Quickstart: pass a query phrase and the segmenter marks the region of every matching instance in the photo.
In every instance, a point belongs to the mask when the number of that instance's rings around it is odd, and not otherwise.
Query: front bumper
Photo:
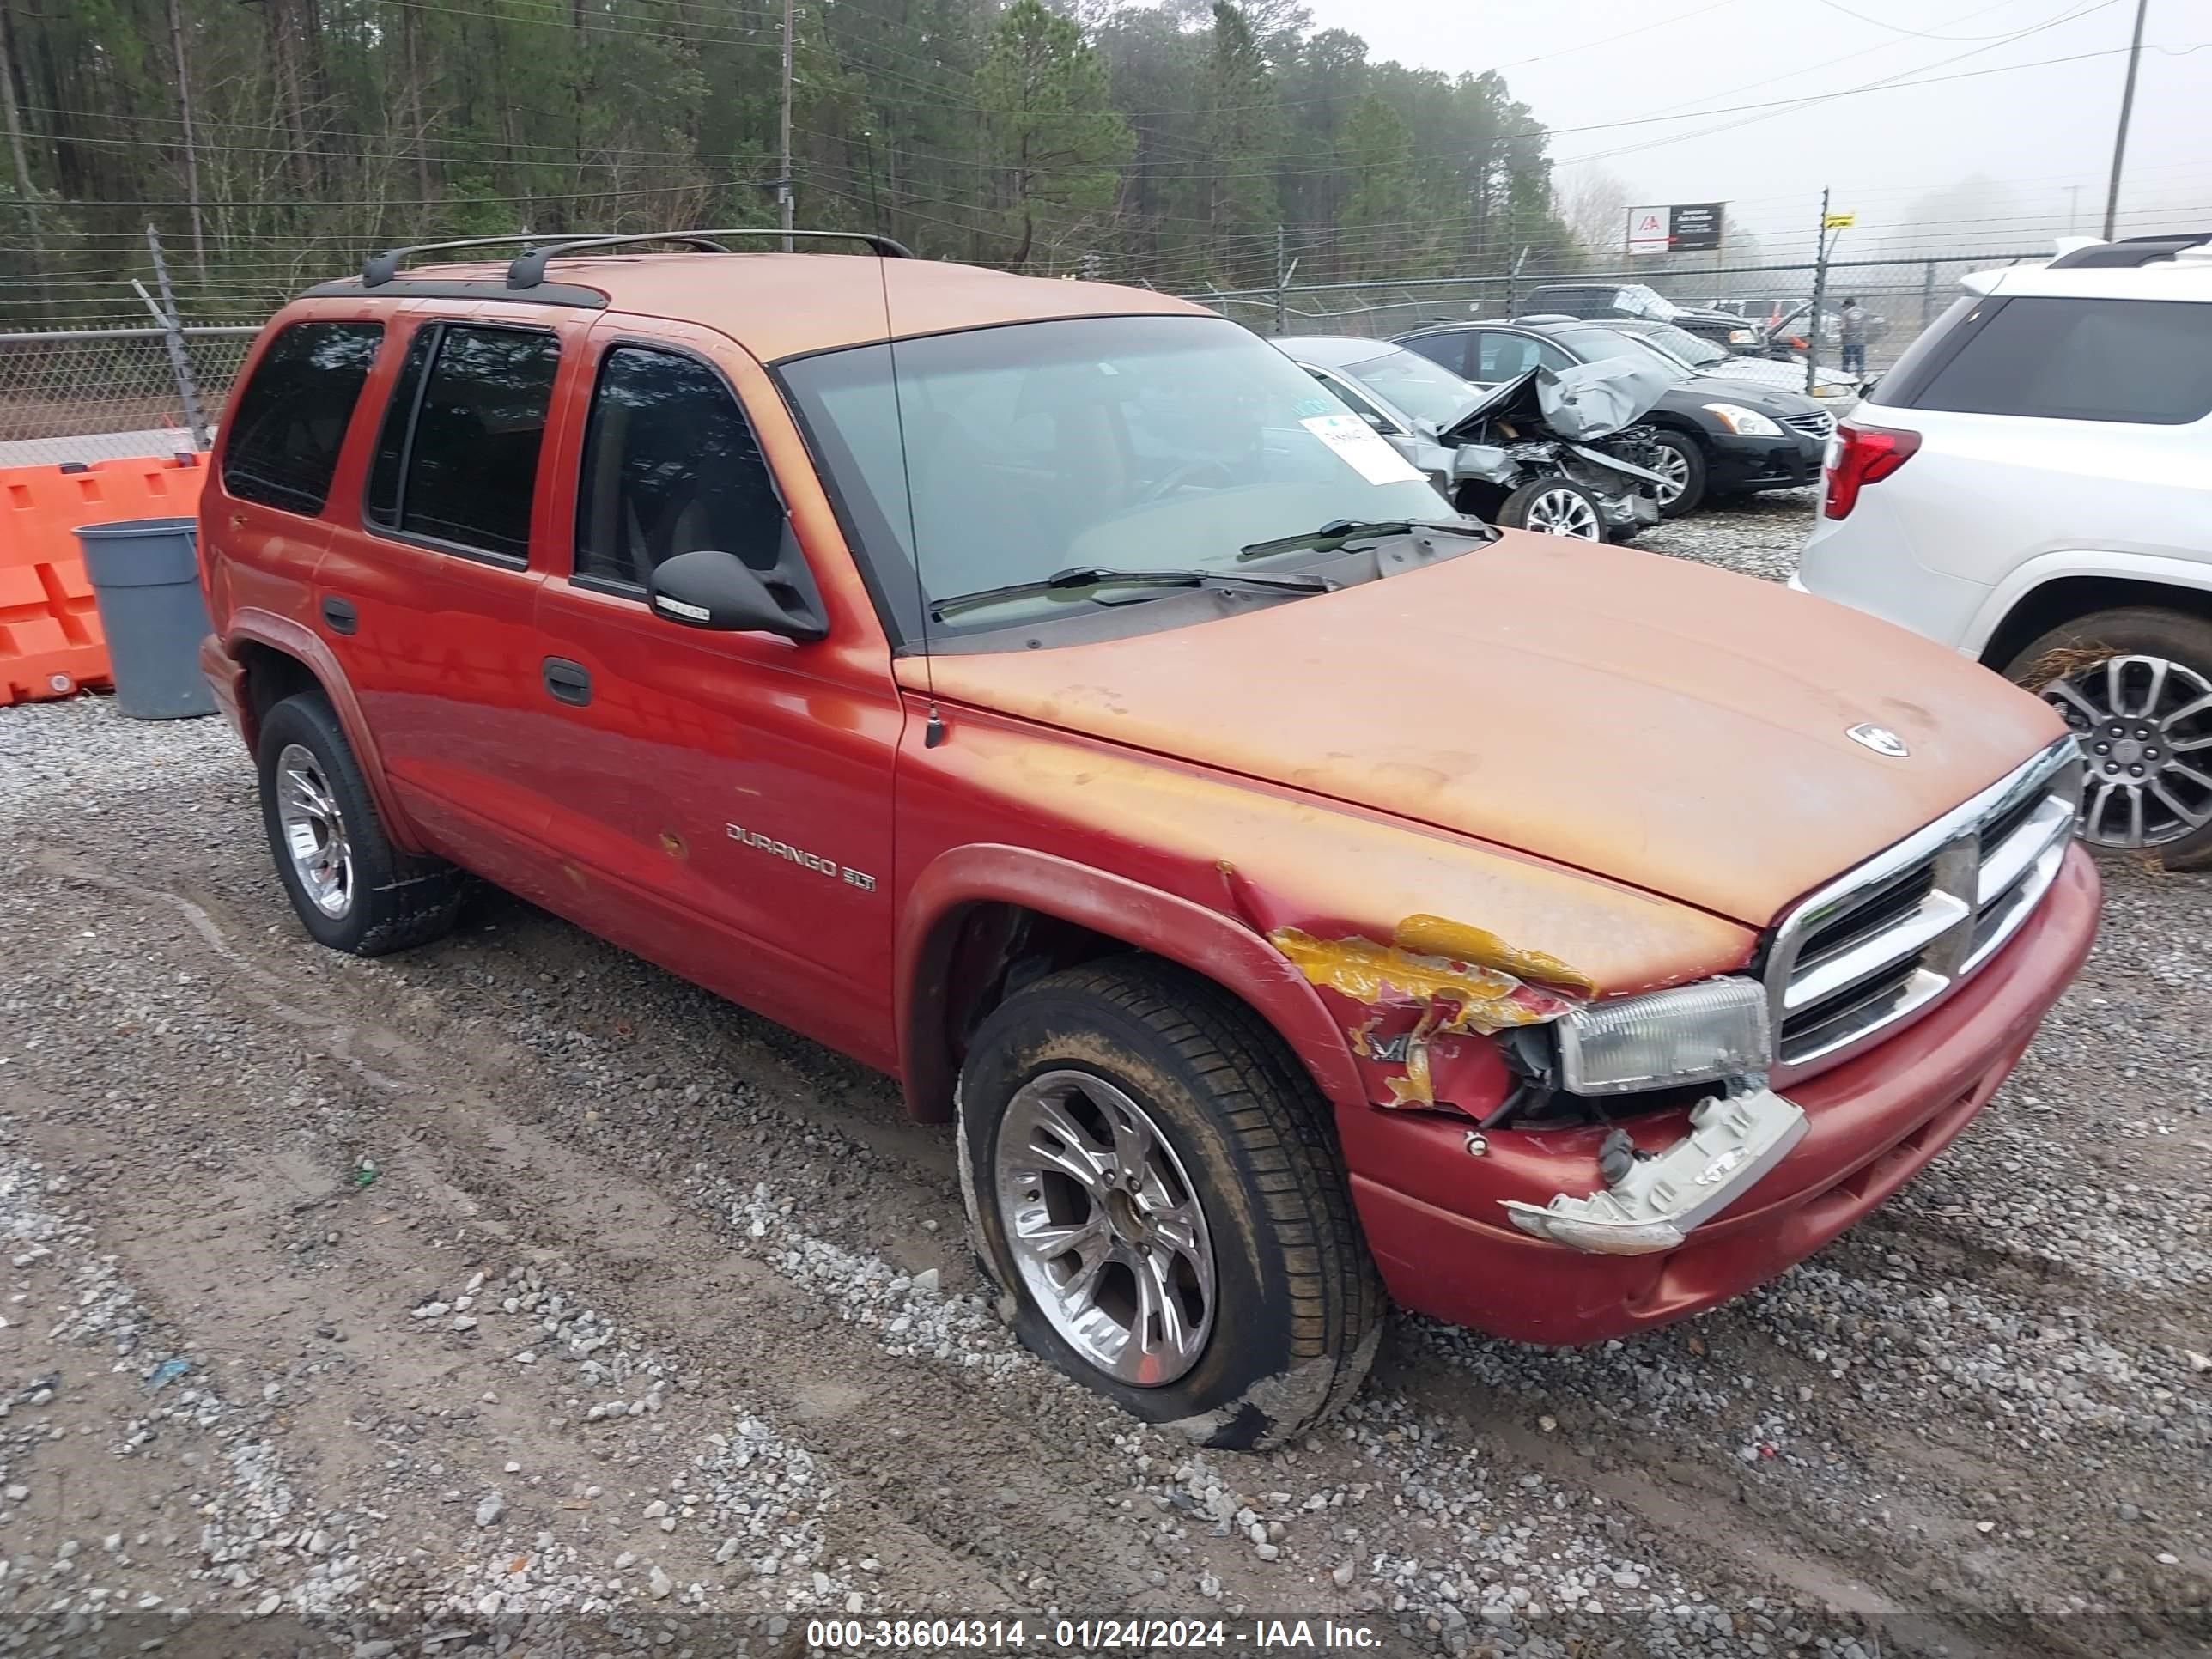
[[[1433,1114],[1370,1110],[1341,1125],[1357,1211],[1390,1294],[1403,1307],[1514,1340],[1565,1346],[1602,1340],[1676,1321],[1741,1294],[1812,1254],[1893,1194],[1957,1134],[1994,1094],[2090,948],[2098,919],[2099,880],[2088,856],[2074,847],[2038,911],[2009,944],[1936,1011],[1856,1058],[1784,1089],[1809,1120],[1802,1138],[1746,1196],[1701,1225],[1676,1249],[1632,1256],[1589,1255],[1516,1231],[1504,1202],[1544,1204],[1562,1190],[1581,1195],[1599,1189],[1595,1160],[1604,1129],[1492,1131],[1480,1158],[1467,1151],[1469,1124]],[[1623,1124],[1640,1147],[1660,1151],[1686,1133],[1687,1113],[1675,1110]]]
[[[1707,435],[1708,491],[1719,494],[1798,488],[1817,481],[1820,476],[1822,442],[1797,434],[1778,437],[1751,437],[1723,432]]]

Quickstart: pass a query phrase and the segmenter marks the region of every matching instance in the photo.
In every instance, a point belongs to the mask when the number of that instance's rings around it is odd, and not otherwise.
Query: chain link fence
[[[1957,294],[1960,276],[2043,255],[2002,251],[1923,258],[1735,266],[1695,271],[1523,272],[1499,276],[1416,277],[1200,292],[1184,295],[1267,335],[1348,334],[1383,339],[1433,322],[1512,318],[1550,303],[1540,289],[1565,283],[1583,289],[1644,285],[1679,305],[1721,306],[1765,328],[1796,313],[1796,326],[1784,329],[1827,365],[1838,361],[1835,312],[1854,296],[1869,313],[1868,369],[1884,369]],[[86,460],[202,448],[258,326],[256,323],[0,331],[0,465]],[[1810,308],[1816,288],[1824,291],[1820,332],[1810,332]]]
[[[210,414],[219,409],[258,327],[253,325],[0,332],[0,465],[40,464],[166,453],[207,447]]]
[[[1958,279],[1966,273],[2048,256],[2047,251],[1947,254],[1940,258],[1872,259],[1735,266],[1660,274],[1644,270],[1528,272],[1478,277],[1408,278],[1188,293],[1181,296],[1218,311],[1262,334],[1286,336],[1345,335],[1385,339],[1432,323],[1509,319],[1538,310],[1565,310],[1539,290],[1564,284],[1583,289],[1648,288],[1675,305],[1728,309],[1757,325],[1803,341],[1822,363],[1833,367],[1840,355],[1836,316],[1846,299],[1856,298],[1869,314],[1866,364],[1870,374],[1887,368],[1959,293]],[[1823,289],[1822,325],[1816,340],[1809,330],[1815,289]]]

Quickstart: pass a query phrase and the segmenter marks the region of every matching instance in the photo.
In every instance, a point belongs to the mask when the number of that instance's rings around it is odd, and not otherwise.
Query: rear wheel
[[[1031,1349],[1141,1419],[1176,1425],[1205,1444],[1236,1449],[1273,1445],[1337,1408],[1359,1385],[1378,1340],[1384,1301],[1355,1221],[1326,1103],[1279,1039],[1249,1007],[1210,981],[1157,959],[1132,957],[1053,974],[1006,1000],[984,1023],[963,1067],[959,1103],[962,1174],[981,1263],[1007,1298],[1017,1332]]]
[[[450,930],[459,907],[464,877],[452,864],[406,854],[389,841],[339,720],[319,691],[288,696],[270,708],[261,723],[257,757],[265,830],[280,878],[300,920],[318,942],[356,955],[377,956],[428,941]]]
[[[1706,468],[1704,455],[1693,439],[1674,431],[1661,431],[1653,441],[1656,452],[1652,470],[1668,481],[1656,490],[1662,518],[1684,517],[1696,511],[1704,500],[1706,486]]]
[[[2008,677],[2041,695],[2061,714],[2080,742],[2088,764],[2079,834],[2097,848],[2154,854],[2169,868],[2212,867],[2212,620],[2152,607],[2130,607],[2092,614],[2054,629],[2027,646],[2007,668]]]
[[[1506,526],[1595,542],[1604,538],[1602,514],[1596,497],[1583,487],[1561,477],[1548,477],[1524,484],[1511,492],[1499,509],[1498,522]]]

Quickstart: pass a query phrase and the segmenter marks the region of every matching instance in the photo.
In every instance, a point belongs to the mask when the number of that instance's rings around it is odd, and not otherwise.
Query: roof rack
[[[2184,250],[2212,243],[2212,231],[2199,233],[2177,233],[2135,236],[2075,249],[2051,260],[2045,269],[2117,268],[2138,268],[2155,262],[2176,258]]]
[[[732,237],[781,237],[859,241],[881,258],[913,258],[907,246],[888,237],[862,232],[808,230],[784,231],[776,228],[748,227],[693,232],[595,236],[568,240],[552,246],[529,250],[511,263],[506,281],[509,289],[530,289],[544,281],[546,265],[551,259],[587,251],[662,241],[680,241],[712,253],[732,252],[713,239]]]
[[[863,243],[881,258],[912,258],[911,251],[892,239],[860,232],[796,230],[752,227],[701,230],[579,236],[575,233],[524,234],[459,240],[392,248],[365,259],[360,280],[367,289],[386,285],[399,276],[403,263],[413,256],[464,249],[522,246],[526,251],[510,264],[506,284],[511,289],[531,289],[543,283],[547,263],[554,258],[590,250],[655,242],[678,242],[706,252],[731,252],[719,238],[765,236],[854,240]]]

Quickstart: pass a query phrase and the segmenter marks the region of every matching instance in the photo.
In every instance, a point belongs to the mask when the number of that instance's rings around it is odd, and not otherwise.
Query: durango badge
[[[1872,750],[1887,757],[1899,758],[1907,757],[1911,751],[1905,742],[1887,728],[1871,723],[1862,723],[1848,728],[1846,734],[1850,739]]]

